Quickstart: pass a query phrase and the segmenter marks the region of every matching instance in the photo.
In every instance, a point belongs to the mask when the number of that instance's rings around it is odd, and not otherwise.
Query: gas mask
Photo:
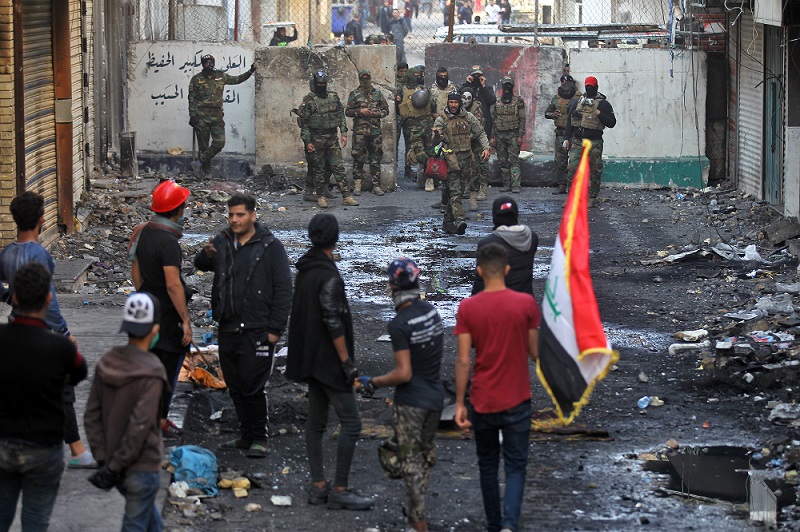
[[[215,67],[215,60],[213,56],[209,54],[205,54],[201,59],[201,64],[205,73],[210,73],[214,71]]]

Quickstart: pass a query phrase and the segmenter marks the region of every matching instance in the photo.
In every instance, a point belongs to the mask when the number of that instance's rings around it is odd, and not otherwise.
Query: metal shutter
[[[745,13],[740,18],[739,51],[738,116],[737,122],[738,142],[738,173],[737,186],[739,190],[752,194],[761,200],[763,194],[763,127],[764,86],[763,61],[763,24],[754,24],[752,13]]]
[[[51,0],[25,0],[22,11],[23,33],[24,118],[25,148],[25,189],[34,191],[45,196],[45,231],[51,235],[58,230],[55,118],[55,108],[52,27],[52,9]]]

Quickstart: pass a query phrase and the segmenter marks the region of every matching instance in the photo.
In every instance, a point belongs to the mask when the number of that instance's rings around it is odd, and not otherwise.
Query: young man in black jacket
[[[221,367],[240,422],[240,437],[223,446],[227,448],[246,450],[247,457],[256,458],[265,456],[267,451],[267,419],[268,407],[264,388],[273,368],[275,347],[286,327],[291,299],[291,278],[288,258],[282,244],[265,225],[256,222],[255,199],[248,194],[235,194],[227,201],[229,227],[210,240],[196,256],[194,262],[196,269],[215,272],[212,291],[212,316],[219,324],[219,350]]]
[[[538,236],[528,225],[520,225],[518,221],[518,206],[515,200],[509,196],[500,196],[493,201],[492,212],[494,229],[492,233],[479,241],[477,248],[493,243],[499,244],[506,249],[508,257],[509,272],[505,278],[506,286],[512,290],[533,295],[532,288],[532,272],[533,264],[538,245]],[[484,289],[484,281],[476,272],[472,290],[472,296]]]
[[[332,258],[332,254],[339,235],[338,221],[332,214],[321,213],[314,216],[309,224],[308,233],[313,247],[298,260],[289,334],[289,349],[285,376],[291,380],[308,383],[308,416],[305,427],[307,451],[312,480],[308,500],[309,504],[327,504],[329,509],[368,510],[372,505],[374,500],[362,496],[348,487],[349,473],[361,426],[353,385],[358,373],[355,367],[352,317],[344,290],[344,283]],[[333,489],[325,478],[322,439],[327,425],[329,406],[332,406],[341,424],[337,447],[336,472]]]

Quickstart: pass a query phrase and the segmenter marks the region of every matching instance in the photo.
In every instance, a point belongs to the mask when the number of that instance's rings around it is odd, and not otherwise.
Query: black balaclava
[[[439,88],[444,89],[448,86],[449,80],[449,75],[446,67],[440,66],[437,70],[436,79],[436,83]]]
[[[213,73],[215,69],[215,58],[211,54],[207,54],[201,57],[201,64],[203,68],[203,72],[207,74]]]
[[[512,100],[513,94],[513,83],[505,82],[502,86],[502,94],[501,99],[504,103],[508,103]]]
[[[422,74],[416,67],[412,67],[407,71],[406,76],[406,88],[415,88],[419,85],[419,81],[422,76]]]
[[[571,99],[575,95],[576,91],[576,85],[573,78],[569,75],[563,75],[560,80],[561,80],[561,84],[558,89],[559,96],[565,99]]]
[[[328,82],[327,76],[325,72],[321,70],[315,72],[312,78],[312,90],[318,97],[323,98],[327,98],[327,80]]]
[[[359,86],[361,90],[368,93],[372,90],[371,74],[369,70],[363,69],[358,71],[359,79]]]
[[[588,98],[590,99],[594,99],[597,95],[598,91],[598,87],[595,85],[585,85],[585,91],[584,95]]]
[[[457,116],[460,114],[462,107],[461,95],[455,91],[448,94],[446,106],[447,108],[447,113],[453,116]],[[458,102],[458,109],[456,113],[452,113],[450,110],[449,101],[454,101]]]

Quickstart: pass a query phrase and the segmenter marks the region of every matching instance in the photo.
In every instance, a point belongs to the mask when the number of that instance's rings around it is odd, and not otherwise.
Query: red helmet
[[[153,191],[152,198],[151,209],[157,213],[166,213],[184,204],[190,194],[189,190],[179,185],[172,180],[165,180],[158,184]]]

